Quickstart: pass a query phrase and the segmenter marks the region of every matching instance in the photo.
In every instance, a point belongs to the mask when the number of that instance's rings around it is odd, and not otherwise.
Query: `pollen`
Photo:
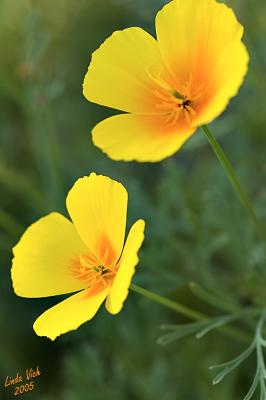
[[[165,121],[167,124],[174,125],[182,118],[187,125],[190,125],[197,113],[196,109],[202,96],[203,84],[197,88],[193,88],[193,81],[192,74],[189,74],[189,79],[185,83],[181,84],[176,88],[169,84],[162,76],[161,72],[158,73],[152,72],[150,68],[146,68],[146,72],[155,85],[154,94],[157,97],[158,101],[156,108],[165,115]]]
[[[96,294],[105,288],[111,285],[115,277],[118,268],[116,265],[108,266],[108,267],[101,264],[96,260],[92,260],[89,255],[82,255],[72,263],[71,271],[74,275],[76,279],[82,281],[88,290],[87,295],[94,295]]]
[[[75,278],[83,282],[89,290],[89,294],[94,294],[108,286],[112,283],[116,274],[118,267],[115,254],[110,242],[106,236],[102,235],[96,248],[97,249],[96,254],[87,253],[80,255],[73,260],[71,267],[71,272],[74,274]]]

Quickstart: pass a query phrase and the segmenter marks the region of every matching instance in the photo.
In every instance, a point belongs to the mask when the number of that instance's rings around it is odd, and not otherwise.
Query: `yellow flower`
[[[225,5],[212,0],[172,0],[156,15],[156,25],[157,41],[149,34],[140,28],[134,27],[114,32],[93,54],[91,62],[83,84],[83,92],[86,98],[92,102],[126,112],[101,121],[92,131],[93,143],[115,160],[158,161],[175,153],[196,130],[199,126],[211,122],[223,112],[231,98],[237,94],[247,71],[249,56],[241,39],[243,35],[243,28],[237,20],[232,10]]]
[[[138,220],[131,228],[124,245],[127,208],[127,192],[123,185],[109,178],[92,173],[89,177],[85,177],[78,180],[68,194],[66,201],[68,211],[72,222],[59,213],[51,213],[29,227],[13,250],[14,254],[12,270],[13,287],[17,295],[30,298],[53,296],[80,291],[44,312],[34,323],[34,330],[40,336],[46,336],[53,340],[58,336],[71,330],[77,329],[83,323],[93,318],[102,303],[106,298],[106,308],[110,313],[115,314],[121,310],[128,293],[128,289],[138,261],[138,251],[144,239],[144,220]]]

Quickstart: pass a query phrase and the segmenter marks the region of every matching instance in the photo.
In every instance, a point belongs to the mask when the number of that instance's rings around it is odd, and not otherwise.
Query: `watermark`
[[[39,366],[38,366],[34,368],[25,369],[24,373],[17,372],[16,376],[6,376],[6,378],[4,384],[4,388],[7,389],[12,389],[13,391],[13,395],[15,396],[22,395],[28,392],[30,392],[34,390],[36,386],[36,379],[40,378],[41,372]]]

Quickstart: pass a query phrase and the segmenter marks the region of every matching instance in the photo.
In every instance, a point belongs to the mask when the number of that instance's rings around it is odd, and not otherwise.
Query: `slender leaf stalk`
[[[240,201],[249,214],[252,219],[257,226],[262,229],[260,222],[249,198],[245,191],[242,187],[238,179],[235,174],[234,170],[231,163],[226,156],[222,148],[214,136],[211,131],[207,126],[204,125],[201,127],[207,138],[222,167],[224,170],[234,190]]]
[[[171,300],[148,290],[140,287],[134,284],[131,284],[130,289],[135,292],[165,307],[170,309],[183,316],[190,319],[198,321],[204,321],[210,318],[206,315],[194,310],[177,302]],[[250,336],[239,330],[231,327],[225,326],[221,326],[219,329],[225,334],[243,342],[250,342]],[[249,309],[247,310],[241,310],[235,315],[241,317],[250,317],[258,315],[263,311],[260,309]]]

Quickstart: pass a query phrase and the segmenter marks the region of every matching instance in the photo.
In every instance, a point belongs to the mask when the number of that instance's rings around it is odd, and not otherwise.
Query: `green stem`
[[[250,309],[250,312],[252,313],[254,309],[249,308],[249,309],[241,310],[241,308],[235,304],[229,303],[217,297],[216,296],[200,286],[196,283],[192,281],[189,285],[189,286],[192,292],[195,296],[209,304],[214,307],[223,311],[231,313],[236,315],[240,315],[242,311],[247,315]],[[252,321],[248,320],[244,322],[246,323],[245,324],[253,329],[253,325]],[[256,313],[256,308],[255,311]]]
[[[131,284],[130,289],[135,292],[139,294],[170,309],[184,316],[193,320],[203,320],[207,317],[205,315],[199,312],[193,310],[179,303],[175,302],[155,293],[142,288],[134,284]]]
[[[255,224],[261,229],[261,225],[250,201],[246,193],[241,186],[234,172],[232,165],[226,156],[222,148],[213,135],[210,130],[207,126],[204,125],[201,127],[207,137],[209,142],[217,157],[227,176],[239,199],[250,215]]]
[[[155,293],[140,287],[134,284],[131,284],[130,289],[135,292],[145,297],[174,311],[190,319],[198,321],[204,321],[210,319],[207,315],[191,309],[179,303],[173,301]],[[250,342],[250,337],[246,334],[239,330],[231,327],[225,326],[218,328],[226,335],[234,338],[243,342]],[[248,310],[240,310],[236,315],[243,317],[252,317],[258,315],[263,311],[259,309]]]

